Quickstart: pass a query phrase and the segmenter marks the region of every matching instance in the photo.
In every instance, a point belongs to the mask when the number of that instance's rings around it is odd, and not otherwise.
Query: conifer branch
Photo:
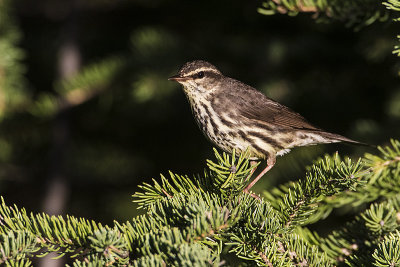
[[[216,266],[230,260],[230,255],[234,255],[238,261],[251,262],[264,266],[296,265],[301,266],[329,266],[343,262],[350,264],[376,261],[378,265],[386,261],[394,262],[396,254],[386,255],[390,244],[397,244],[389,235],[399,229],[400,197],[391,198],[380,204],[376,203],[342,228],[323,238],[305,228],[309,222],[322,219],[318,210],[325,211],[334,208],[325,200],[331,197],[342,198],[344,203],[348,195],[366,204],[369,199],[355,193],[373,188],[377,184],[381,186],[387,181],[400,188],[399,162],[400,142],[392,140],[392,147],[380,148],[381,156],[368,155],[363,160],[353,161],[349,159],[342,160],[337,154],[318,160],[309,169],[304,178],[276,189],[269,189],[264,198],[256,199],[242,191],[247,182],[246,178],[253,168],[244,156],[221,154],[216,151],[216,161],[207,161],[208,168],[203,175],[190,178],[170,173],[170,179],[161,176],[161,183],[155,181],[142,187],[143,192],[134,195],[147,213],[125,223],[117,223],[113,226],[103,226],[95,222],[69,216],[65,218],[38,214],[27,214],[25,210],[8,206],[3,202],[0,208],[0,234],[3,239],[8,238],[19,244],[17,248],[4,249],[3,262],[23,261],[29,264],[28,259],[55,251],[61,256],[77,257],[72,266],[89,266],[95,264],[106,266],[117,265],[140,266],[146,265],[169,266],[180,266],[184,263],[201,266]]]
[[[84,67],[82,71],[71,78],[65,79],[58,82],[55,86],[55,90],[58,94],[50,93],[43,93],[37,97],[36,101],[26,106],[25,109],[35,116],[42,117],[52,117],[65,110],[82,104],[97,96],[110,86],[110,83],[114,82],[120,72],[126,63],[125,61],[118,57],[113,57],[100,62]]]
[[[21,32],[14,16],[13,1],[9,0],[0,1],[0,119],[2,119],[5,114],[20,110],[22,106],[29,102],[30,95],[28,94],[26,86],[26,80],[24,76],[25,68],[21,61],[25,58],[25,52],[18,46],[21,38]]]
[[[265,192],[265,196],[273,203],[274,207],[279,207],[285,222],[285,227],[290,228],[309,223],[313,213],[317,211],[319,205],[325,198],[339,193],[348,190],[354,191],[359,186],[365,183],[361,178],[364,170],[361,159],[354,163],[349,159],[342,163],[337,153],[333,158],[326,156],[324,160],[320,159],[317,163],[312,166],[310,171],[306,174],[306,179],[301,180],[297,183],[291,183],[278,189],[278,188]]]
[[[266,0],[262,3],[262,7],[258,9],[258,12],[265,15],[272,15],[278,13],[291,15],[289,16],[294,16],[300,13],[313,13],[313,18],[318,19],[318,21],[322,21],[337,20],[345,23],[349,26],[356,27],[356,29],[369,25],[377,21],[385,21],[389,19],[390,14],[379,2],[372,0],[344,1],[337,0],[333,1],[305,0]]]
[[[400,12],[400,1],[398,0],[389,0],[384,2],[383,1],[383,5],[385,5],[387,9],[394,11],[398,16],[398,12]],[[395,54],[398,56],[400,56],[400,45],[396,45],[393,51],[393,54]],[[396,17],[398,18],[392,19],[397,22],[399,22],[400,21],[400,17]],[[400,42],[400,35],[397,35],[398,42]]]

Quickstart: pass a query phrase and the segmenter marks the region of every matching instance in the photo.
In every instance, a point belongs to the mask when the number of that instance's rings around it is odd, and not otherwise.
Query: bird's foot
[[[246,189],[244,189],[243,192],[248,194],[254,198],[258,200],[261,200],[260,196],[256,195],[256,194],[251,192]]]

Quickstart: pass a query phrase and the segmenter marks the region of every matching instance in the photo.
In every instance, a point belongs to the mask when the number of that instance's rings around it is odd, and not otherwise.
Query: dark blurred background
[[[7,11],[8,21],[4,16],[0,21],[0,39],[12,38],[14,54],[3,54],[1,58],[12,57],[6,72],[0,72],[0,80],[14,79],[4,86],[0,98],[0,192],[9,204],[15,203],[31,211],[82,216],[105,223],[128,220],[138,212],[131,196],[142,182],[151,182],[152,177],[158,181],[160,172],[168,176],[168,171],[191,175],[204,172],[206,158],[213,158],[212,146],[202,135],[194,121],[187,101],[179,85],[166,79],[174,75],[185,62],[195,59],[204,59],[214,64],[225,74],[255,87],[274,99],[302,114],[311,122],[325,129],[358,140],[374,144],[386,144],[390,137],[398,137],[400,132],[400,91],[397,59],[392,52],[398,30],[389,20],[372,24],[357,31],[341,22],[317,23],[308,13],[292,17],[284,15],[265,16],[257,13],[260,1],[241,1],[105,0],[25,0],[13,1],[5,0],[0,7]],[[290,154],[278,159],[277,165],[256,187],[257,192],[286,180],[302,178],[306,166],[319,156],[337,151],[355,158],[370,150],[366,148],[338,144],[295,149]]]

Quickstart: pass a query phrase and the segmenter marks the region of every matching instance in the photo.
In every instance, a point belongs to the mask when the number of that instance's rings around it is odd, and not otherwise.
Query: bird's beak
[[[175,75],[170,77],[169,76],[168,80],[173,81],[179,82],[183,82],[189,79],[186,77],[182,77],[178,75]]]

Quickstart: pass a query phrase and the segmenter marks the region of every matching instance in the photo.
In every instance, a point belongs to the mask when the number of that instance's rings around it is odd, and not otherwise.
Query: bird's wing
[[[270,99],[264,99],[264,102],[256,101],[257,103],[255,106],[246,104],[242,106],[241,115],[251,119],[273,124],[278,126],[299,129],[315,130],[320,129],[311,124],[303,117],[299,114],[293,111],[287,107],[280,104]]]
[[[267,97],[263,94],[252,87],[233,79],[229,79],[230,87],[229,93],[224,92],[226,103],[236,110],[237,114],[262,125],[268,126],[273,125],[285,129],[306,130],[304,131],[316,132],[320,135],[328,140],[350,143],[354,144],[372,146],[367,144],[356,141],[340,135],[328,132],[311,124],[303,117],[289,108]]]
[[[252,87],[242,84],[246,87],[241,87],[241,91],[233,91],[234,96],[233,99],[235,99],[232,104],[237,105],[237,109],[241,115],[249,119],[267,123],[286,128],[290,128],[308,130],[321,130],[321,129],[309,123],[304,117],[285,106],[274,101]]]

